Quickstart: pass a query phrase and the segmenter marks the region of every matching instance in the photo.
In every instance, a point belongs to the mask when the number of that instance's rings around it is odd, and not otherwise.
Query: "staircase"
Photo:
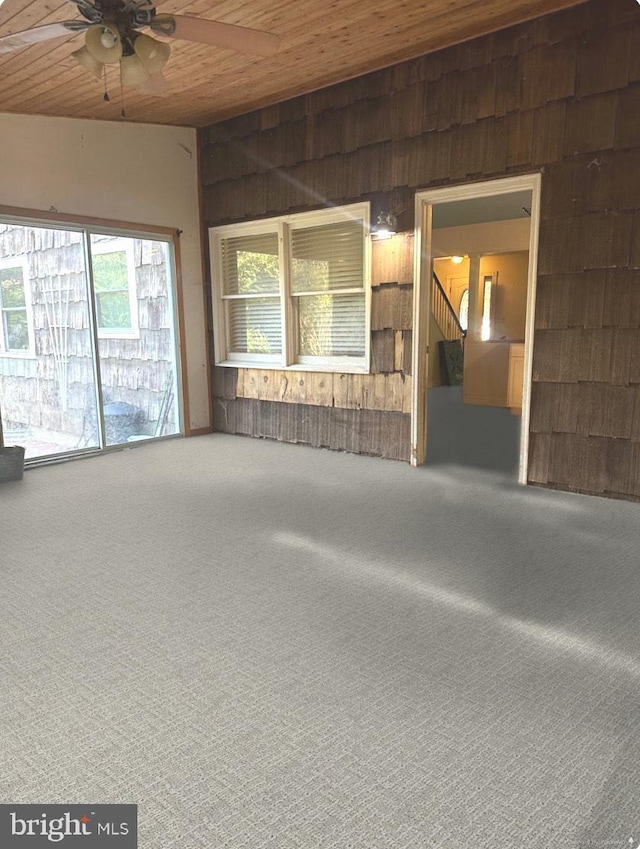
[[[463,340],[465,336],[465,332],[460,324],[458,317],[434,271],[431,292],[430,345],[428,387],[443,385],[458,385],[462,383],[463,363]]]
[[[465,333],[461,326],[457,315],[444,290],[435,272],[434,271],[433,276],[434,284],[431,289],[431,313],[440,331],[442,338],[447,341],[458,340],[463,340]]]

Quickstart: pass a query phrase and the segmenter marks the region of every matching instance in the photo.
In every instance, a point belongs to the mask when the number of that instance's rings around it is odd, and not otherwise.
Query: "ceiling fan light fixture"
[[[85,46],[72,53],[72,55],[79,64],[98,78],[102,77],[104,69],[104,64],[95,59]]]
[[[114,26],[100,24],[87,29],[85,40],[85,45],[87,50],[96,61],[105,64],[114,64],[121,60],[123,52],[122,44],[118,30]]]
[[[140,34],[136,38],[133,45],[135,54],[148,72],[152,75],[161,72],[168,60],[171,50],[169,45],[144,34]]]
[[[142,85],[150,79],[151,75],[135,52],[134,54],[122,57],[120,62],[121,72],[121,82],[124,87],[134,87]]]

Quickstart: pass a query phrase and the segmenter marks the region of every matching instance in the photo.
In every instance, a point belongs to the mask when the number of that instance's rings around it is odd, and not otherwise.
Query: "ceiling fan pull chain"
[[[106,102],[110,102],[110,99],[107,88],[107,79],[106,64],[103,68],[104,90],[103,100]]]
[[[121,111],[120,115],[122,120],[126,120],[127,117],[125,112],[124,99],[124,88],[121,75],[120,77],[120,85],[121,107]]]

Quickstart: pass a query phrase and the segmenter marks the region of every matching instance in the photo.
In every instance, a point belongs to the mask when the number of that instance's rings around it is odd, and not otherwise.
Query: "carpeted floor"
[[[218,435],[142,446],[100,457],[27,471],[23,482],[0,486],[0,624],[2,659],[0,702],[0,796],[3,802],[138,803],[141,849],[391,849],[433,847],[487,849],[582,849],[640,844],[640,505],[522,488],[495,474],[443,465],[415,470],[404,464],[237,437]]]
[[[521,423],[521,418],[511,414],[507,408],[465,404],[463,400],[463,386],[440,386],[428,390],[427,403],[427,465],[458,464],[462,466],[501,472],[517,481],[518,475]]]

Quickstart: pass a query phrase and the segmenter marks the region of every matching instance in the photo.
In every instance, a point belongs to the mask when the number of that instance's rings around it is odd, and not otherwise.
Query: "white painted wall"
[[[209,427],[211,414],[208,396],[206,325],[198,190],[197,147],[195,130],[184,128],[7,114],[0,113],[0,205],[174,228],[183,231],[180,238],[185,330],[185,343],[191,429]]]

